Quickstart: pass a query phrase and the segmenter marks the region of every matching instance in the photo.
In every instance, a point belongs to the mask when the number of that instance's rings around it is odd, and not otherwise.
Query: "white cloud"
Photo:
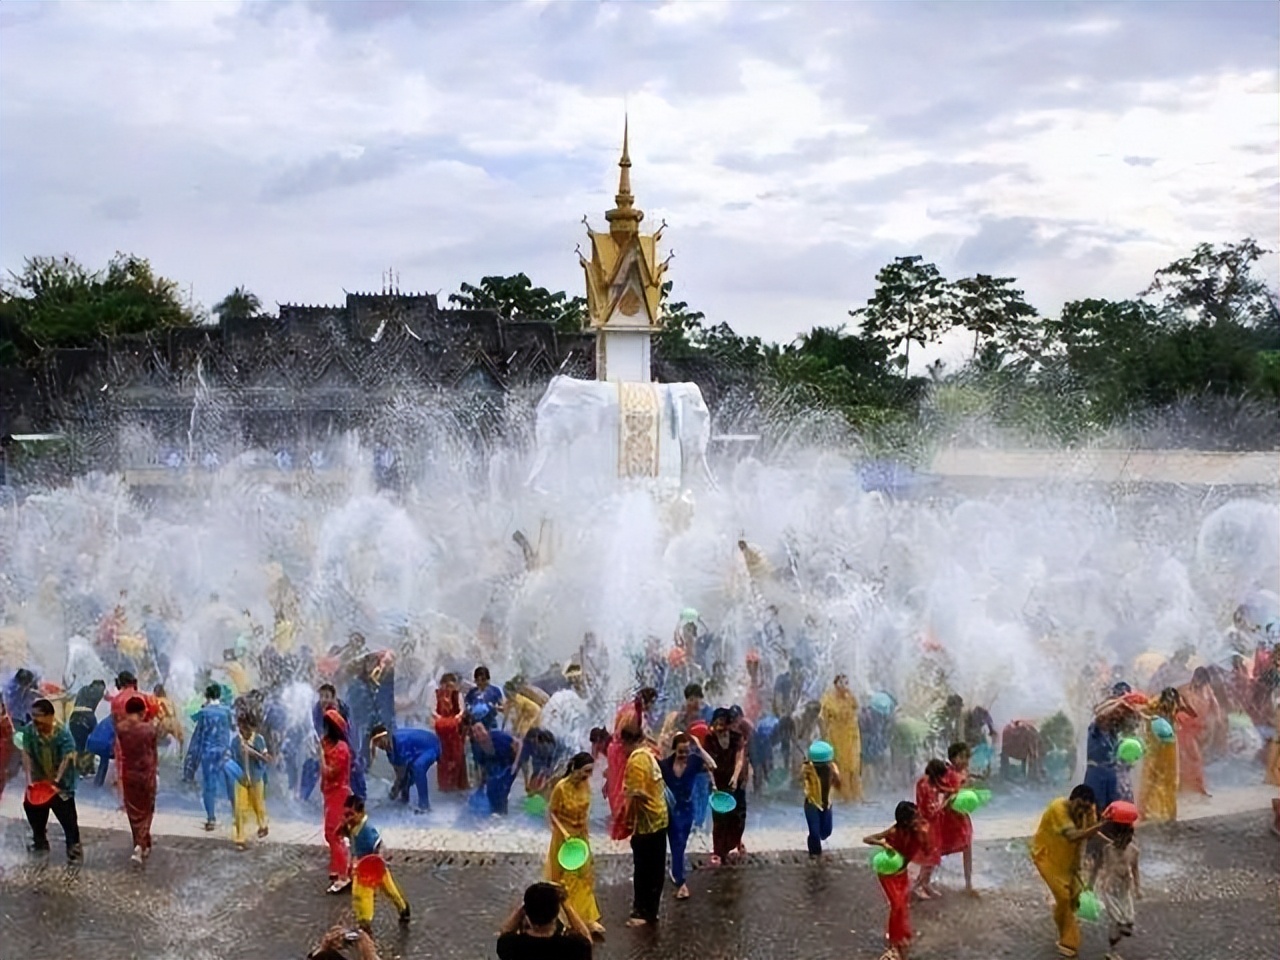
[[[334,301],[347,289],[372,286],[388,265],[400,266],[406,287],[450,290],[485,273],[526,271],[542,284],[576,290],[581,282],[573,252],[584,211],[599,225],[614,193],[622,111],[631,113],[634,188],[653,223],[667,218],[680,294],[715,320],[728,319],[744,331],[784,340],[815,324],[836,324],[871,292],[876,267],[897,255],[922,252],[950,274],[976,269],[1015,275],[1042,311],[1073,297],[1132,295],[1159,267],[1197,243],[1253,236],[1278,245],[1275,18],[1242,6],[1223,18],[1198,5],[1110,7],[1107,17],[1040,5],[933,7],[902,5],[411,5],[398,17],[369,5],[205,5],[58,5],[1,11],[0,184],[7,198],[0,265],[14,269],[27,254],[67,251],[98,265],[119,248],[143,254],[210,303],[241,282],[271,301]]]

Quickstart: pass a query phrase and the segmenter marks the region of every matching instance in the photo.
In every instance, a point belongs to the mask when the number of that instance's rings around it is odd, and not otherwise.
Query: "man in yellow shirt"
[[[1080,854],[1083,843],[1100,829],[1103,822],[1097,819],[1094,792],[1089,786],[1079,785],[1073,789],[1069,798],[1055,798],[1045,810],[1029,848],[1033,863],[1047,885],[1054,899],[1054,920],[1058,930],[1057,950],[1060,956],[1070,958],[1078,956],[1080,932],[1075,913],[1083,886],[1080,876]]]
[[[631,843],[633,854],[633,908],[627,925],[634,927],[657,922],[662,892],[665,880],[668,815],[663,778],[657,760],[640,730],[626,726],[621,733],[622,745],[629,753],[623,780],[627,804],[627,819],[632,828]]]

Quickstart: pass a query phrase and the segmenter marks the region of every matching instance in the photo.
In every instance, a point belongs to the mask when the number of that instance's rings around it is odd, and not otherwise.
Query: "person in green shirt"
[[[33,832],[33,851],[40,852],[49,851],[47,828],[50,811],[64,830],[68,861],[74,863],[83,858],[75,799],[77,777],[75,741],[68,729],[56,719],[54,707],[48,699],[37,699],[31,707],[32,722],[25,728],[23,762],[28,783],[52,782],[59,790],[48,803],[37,806],[24,799],[24,811]]]

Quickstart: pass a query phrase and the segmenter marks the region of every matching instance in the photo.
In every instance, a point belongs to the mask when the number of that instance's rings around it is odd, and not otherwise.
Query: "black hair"
[[[904,829],[908,829],[912,827],[917,817],[918,811],[916,806],[912,801],[899,801],[895,808],[894,815],[895,825]]]
[[[607,744],[611,740],[611,735],[607,729],[603,727],[593,727],[589,734],[589,742],[592,744],[603,743]]]
[[[1071,801],[1085,801],[1096,806],[1096,796],[1094,791],[1089,785],[1081,784],[1073,788],[1068,799]]]
[[[211,683],[205,687],[204,695],[207,700],[217,700],[221,698],[222,691],[220,685],[215,683]]]
[[[1118,850],[1124,850],[1132,841],[1134,837],[1134,827],[1130,824],[1125,824],[1112,821],[1105,821],[1100,831]]]
[[[643,731],[638,727],[631,725],[625,725],[621,732],[621,740],[623,744],[634,744],[642,742],[644,738]]]
[[[443,684],[451,682],[457,683],[458,679],[456,673],[448,672],[442,675],[439,682]]]
[[[683,693],[685,700],[695,697],[700,699],[704,697],[703,689],[699,683],[691,683],[685,686]]]
[[[948,760],[953,761],[960,756],[970,754],[971,750],[968,744],[964,742],[954,742],[948,748]]]
[[[924,769],[924,774],[930,781],[935,781],[945,776],[948,771],[945,761],[935,758],[928,761]]]
[[[489,669],[483,665],[478,665],[473,672],[473,679],[478,682],[482,677],[486,680],[491,680],[491,675]]]
[[[34,701],[32,705],[31,712],[32,716],[49,716],[54,715],[55,711],[52,702],[45,698],[41,698]]]
[[[526,888],[523,899],[524,913],[529,922],[535,926],[545,926],[553,922],[558,916],[561,906],[561,898],[559,888],[549,882],[537,882]]]
[[[375,724],[370,730],[368,735],[370,740],[382,734],[388,733],[387,727],[383,724]]]
[[[658,692],[655,687],[647,686],[640,689],[637,695],[638,699],[645,703],[650,703],[655,702],[658,698]]]
[[[26,685],[32,683],[35,678],[34,672],[26,668],[20,668],[15,672],[14,679],[17,684],[22,685]]]
[[[324,734],[327,738],[333,741],[346,740],[345,732],[342,729],[326,712],[322,719]]]
[[[350,794],[344,802],[344,808],[352,810],[358,813],[362,813],[366,810],[364,800],[355,794]]]
[[[326,682],[319,685],[318,692],[322,693],[327,691],[335,696],[335,699],[337,694],[336,687],[331,683]]]
[[[692,738],[689,734],[682,732],[678,732],[673,735],[671,742],[673,753],[678,746],[684,743],[692,743]]]
[[[578,752],[567,763],[566,773],[571,773],[594,763],[594,759],[590,753],[586,752]]]
[[[732,723],[733,718],[731,713],[726,707],[719,707],[714,710],[712,715],[711,722],[713,726],[722,719],[727,723]]]

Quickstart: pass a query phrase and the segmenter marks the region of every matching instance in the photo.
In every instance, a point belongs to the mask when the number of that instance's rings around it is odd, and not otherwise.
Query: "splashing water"
[[[152,616],[164,620],[173,637],[168,680],[171,696],[190,697],[201,669],[253,632],[283,615],[294,627],[290,642],[322,653],[359,629],[374,648],[410,649],[433,675],[485,661],[498,679],[518,672],[530,676],[575,657],[585,631],[593,631],[604,647],[609,673],[592,679],[617,704],[636,686],[634,663],[648,643],[667,649],[681,610],[692,606],[716,636],[711,655],[725,664],[731,699],[741,695],[746,651],[759,649],[777,673],[796,652],[806,660],[817,692],[842,671],[861,695],[889,689],[917,716],[931,708],[938,677],[972,703],[998,702],[1000,716],[1033,718],[1080,705],[1073,680],[1087,663],[1130,664],[1140,654],[1194,646],[1204,661],[1222,661],[1232,610],[1280,581],[1280,510],[1274,500],[1243,499],[1207,506],[1187,492],[1122,495],[1066,486],[965,498],[939,491],[902,500],[863,490],[853,461],[837,451],[790,446],[772,455],[718,463],[719,485],[660,495],[632,487],[591,495],[575,489],[540,493],[522,486],[530,462],[528,409],[511,400],[501,430],[480,430],[474,405],[434,397],[419,404],[398,401],[377,444],[363,445],[354,434],[327,445],[310,470],[273,467],[252,450],[195,468],[200,418],[192,412],[187,471],[171,493],[143,503],[118,475],[93,474],[22,500],[0,525],[6,629],[24,635],[30,652],[3,651],[7,670],[27,658],[48,677],[79,684],[100,668],[87,641],[99,618],[119,601],[134,625]],[[389,448],[397,451],[398,485],[377,482]],[[742,537],[771,569],[750,571],[737,542]]]

